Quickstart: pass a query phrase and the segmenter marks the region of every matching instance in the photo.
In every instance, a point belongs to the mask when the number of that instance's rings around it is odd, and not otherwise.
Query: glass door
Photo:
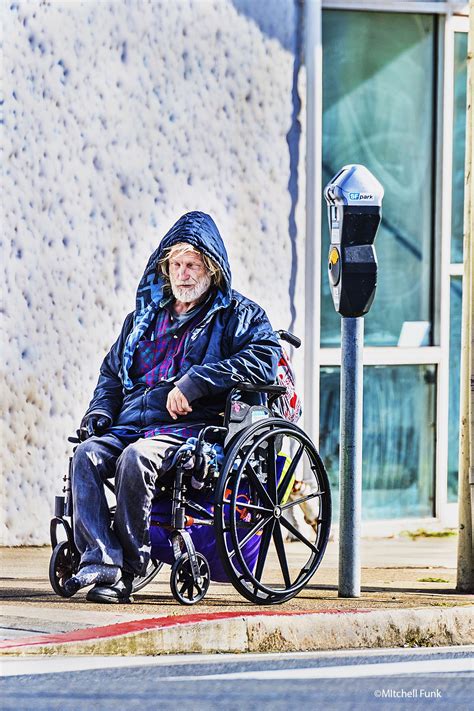
[[[364,163],[385,187],[382,220],[376,242],[380,271],[375,302],[365,322],[363,482],[363,519],[368,520],[433,517],[434,513],[437,354],[433,325],[436,114],[438,17],[428,14],[325,10],[322,19],[323,57],[323,78],[322,165],[323,185],[346,163]],[[336,507],[338,502],[340,317],[335,313],[326,276],[326,260],[329,243],[326,209],[323,204],[320,359],[320,450],[329,470]]]

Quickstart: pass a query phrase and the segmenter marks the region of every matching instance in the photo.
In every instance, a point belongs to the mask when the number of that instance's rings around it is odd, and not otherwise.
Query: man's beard
[[[198,300],[207,293],[211,285],[212,281],[210,274],[206,274],[197,281],[191,286],[184,287],[176,285],[174,278],[170,276],[171,288],[174,298],[184,303],[189,303]]]

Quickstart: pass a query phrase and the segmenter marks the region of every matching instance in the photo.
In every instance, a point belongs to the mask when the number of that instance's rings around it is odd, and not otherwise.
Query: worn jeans
[[[149,527],[152,501],[158,480],[162,474],[161,464],[167,450],[174,445],[182,443],[184,439],[167,434],[149,438],[142,438],[131,444],[127,445],[111,433],[99,437],[95,435],[77,446],[73,459],[72,484],[75,543],[81,555],[81,566],[92,564],[104,564],[117,566],[128,572],[141,575],[145,572],[150,556],[150,544]],[[115,476],[116,508],[112,523],[104,487],[104,480]]]

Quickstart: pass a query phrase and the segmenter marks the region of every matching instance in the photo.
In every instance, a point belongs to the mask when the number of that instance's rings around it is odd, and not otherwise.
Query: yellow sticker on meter
[[[333,265],[335,265],[339,260],[340,256],[338,250],[334,247],[333,247],[330,252],[329,257],[329,262]]]

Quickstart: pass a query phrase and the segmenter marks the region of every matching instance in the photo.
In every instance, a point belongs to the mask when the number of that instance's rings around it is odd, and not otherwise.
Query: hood
[[[166,249],[179,242],[187,242],[216,262],[222,271],[225,285],[222,290],[225,301],[229,300],[231,288],[231,273],[227,253],[222,238],[214,221],[208,214],[196,210],[185,214],[175,223],[162,239],[158,247],[150,257],[137,289],[136,308],[137,312],[141,312],[148,307],[150,303],[159,304],[163,297],[164,279],[158,273],[156,268]]]
[[[165,282],[163,277],[156,269],[158,263],[167,248],[179,242],[187,242],[215,261],[221,269],[224,277],[224,287],[217,292],[208,315],[218,309],[228,306],[231,300],[231,274],[226,250],[218,229],[211,217],[204,213],[195,211],[184,214],[167,233],[151,256],[138,286],[136,300],[136,305],[132,329],[128,335],[124,345],[120,375],[126,389],[131,389],[133,385],[129,375],[135,349],[140,339],[152,322],[163,298]]]

